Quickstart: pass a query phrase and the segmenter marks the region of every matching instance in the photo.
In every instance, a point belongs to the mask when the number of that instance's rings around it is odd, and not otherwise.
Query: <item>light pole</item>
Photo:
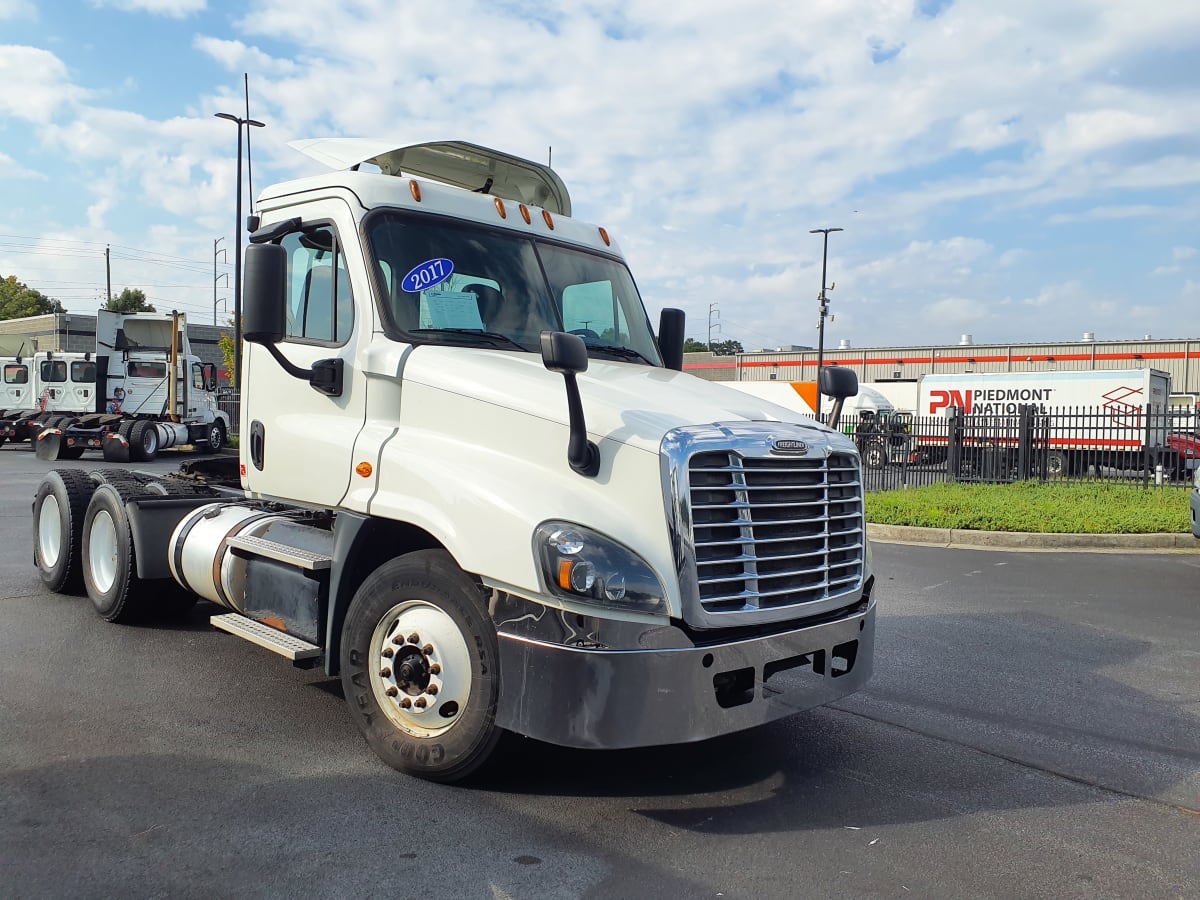
[[[235,382],[240,389],[241,379],[241,337],[242,333],[241,320],[241,289],[242,285],[240,272],[242,237],[242,132],[245,125],[248,140],[250,126],[265,127],[265,123],[252,119],[222,112],[214,114],[217,117],[237,123],[238,133],[237,155],[235,248],[234,279],[235,355],[234,373]]]
[[[715,310],[718,320],[720,315],[717,302],[710,302],[708,313],[708,324],[707,349],[712,354],[712,345],[713,315]],[[721,327],[719,320],[715,328],[721,332]]]
[[[223,240],[221,236],[213,241],[214,246],[213,257],[214,263],[213,274],[213,325],[217,326],[217,307],[218,303],[217,294],[217,284],[221,278],[228,278],[228,273],[217,274],[217,264],[218,256],[224,257],[227,263],[227,256],[225,247],[218,250],[217,244]]]
[[[823,247],[821,289],[819,297],[818,344],[818,389],[816,399],[816,416],[819,422],[821,414],[821,394],[819,388],[820,371],[823,365],[823,344],[825,320],[828,313],[828,304],[826,290],[826,283],[828,236],[830,232],[840,232],[844,230],[839,227],[818,229],[811,229],[810,233],[823,233]]]

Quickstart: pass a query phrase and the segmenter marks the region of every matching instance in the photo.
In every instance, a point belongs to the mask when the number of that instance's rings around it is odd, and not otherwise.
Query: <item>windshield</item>
[[[592,357],[655,365],[663,364],[629,270],[619,260],[533,238],[432,217],[381,211],[368,220],[367,237],[385,292],[381,306],[390,328],[414,343],[447,343],[540,353],[540,335],[543,330],[568,331],[582,336]]]

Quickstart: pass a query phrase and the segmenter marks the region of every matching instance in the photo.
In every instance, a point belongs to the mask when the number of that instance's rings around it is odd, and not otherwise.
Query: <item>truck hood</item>
[[[718,422],[758,421],[795,423],[810,430],[829,433],[829,429],[784,407],[691,375],[657,367],[591,359],[587,371],[577,376],[588,431],[594,440],[610,439],[658,454],[663,435],[677,427]],[[535,354],[425,345],[415,348],[404,364],[404,379],[568,426],[567,402],[563,376],[545,370],[540,357]]]

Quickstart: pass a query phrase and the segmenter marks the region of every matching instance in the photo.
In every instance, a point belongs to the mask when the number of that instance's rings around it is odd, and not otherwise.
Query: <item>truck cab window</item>
[[[127,373],[129,377],[142,378],[165,378],[167,369],[166,363],[156,362],[132,361],[128,363]]]
[[[57,360],[43,360],[40,366],[40,376],[42,381],[48,383],[67,382],[67,366],[65,361]]]
[[[5,384],[19,385],[28,383],[28,367],[22,364],[5,364],[3,373]]]
[[[285,237],[281,243],[288,253],[288,297],[286,337],[293,340],[340,344],[348,339],[353,321],[353,297],[344,259],[332,228],[326,227],[312,231],[295,233]]]
[[[205,381],[202,366],[198,363],[193,363],[192,368],[192,387],[196,390],[205,390]]]
[[[71,381],[77,383],[95,383],[96,379],[96,366],[95,362],[87,361],[72,361],[70,369],[70,373]]]

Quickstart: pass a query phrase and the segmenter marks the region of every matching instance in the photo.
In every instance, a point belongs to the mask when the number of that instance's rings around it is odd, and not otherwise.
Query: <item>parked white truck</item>
[[[117,313],[102,309],[97,312],[95,352],[83,353],[38,353],[28,360],[3,360],[7,394],[26,405],[0,412],[0,440],[32,440],[40,459],[77,459],[88,449],[101,449],[106,459],[118,461],[145,461],[154,459],[161,448],[190,444],[215,452],[224,445],[232,423],[216,402],[216,366],[202,363],[190,350],[184,314]]]
[[[1042,441],[1047,447],[1047,468],[1050,475],[1083,471],[1089,464],[1129,470],[1162,464],[1172,474],[1189,466],[1177,445],[1178,437],[1171,434],[1167,403],[1170,395],[1170,373],[1149,369],[1038,372],[929,374],[920,379],[916,412],[922,416],[942,416],[954,408],[965,416],[998,421],[1016,416],[1021,406],[1029,406],[1049,415],[1049,427]],[[936,462],[944,458],[949,439],[923,434],[916,445],[919,461]],[[1016,439],[976,428],[971,439],[978,445],[1001,446]]]
[[[211,622],[292,660],[339,676],[354,720],[378,756],[402,771],[442,782],[462,779],[486,759],[503,729],[575,748],[631,747],[693,741],[761,724],[837,698],[862,687],[872,672],[876,604],[857,452],[847,437],[783,409],[682,373],[683,312],[664,309],[656,338],[630,273],[607,230],[572,219],[568,191],[551,168],[458,141],[408,147],[333,141],[305,145],[312,154],[352,169],[290,182],[263,191],[245,264],[244,361],[240,457],[231,482],[205,478],[54,471],[38,487],[34,508],[35,557],[42,577],[54,591],[83,585],[102,617],[115,622],[184,606],[197,595],[229,609]],[[829,373],[823,384],[837,406],[857,388],[849,370]]]

